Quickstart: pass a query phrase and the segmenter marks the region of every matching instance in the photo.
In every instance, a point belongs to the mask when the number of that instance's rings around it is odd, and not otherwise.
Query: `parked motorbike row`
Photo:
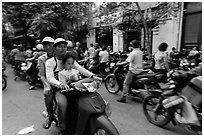
[[[21,61],[15,61],[15,60],[11,63],[15,76],[14,80],[16,81],[18,78],[24,81],[26,81],[30,84],[33,82],[31,81],[35,81],[35,85],[37,85],[41,87],[42,87],[42,83],[39,76],[38,71],[39,71],[37,65],[37,60]]]
[[[169,62],[170,68],[172,69],[180,67],[183,67],[181,68],[187,71],[198,65],[201,61],[202,63],[201,59],[202,57],[201,53],[197,54],[193,56],[189,56],[182,52],[179,52],[173,56],[171,60],[171,62]]]

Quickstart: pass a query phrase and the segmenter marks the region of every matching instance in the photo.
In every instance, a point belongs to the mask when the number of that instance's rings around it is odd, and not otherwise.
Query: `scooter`
[[[160,127],[164,127],[166,125],[171,122],[175,125],[181,125],[187,129],[194,132],[198,134],[202,134],[202,105],[201,107],[202,101],[202,91],[201,87],[202,83],[202,77],[200,76],[192,79],[189,84],[187,84],[182,88],[181,92],[178,92],[180,88],[181,85],[172,80],[170,80],[168,84],[165,88],[149,91],[152,93],[150,96],[146,97],[143,103],[143,111],[148,121],[153,124]]]
[[[111,114],[110,104],[104,100],[101,96],[97,91],[101,84],[101,81],[94,81],[94,80],[90,78],[86,78],[76,82],[70,84],[70,88],[68,92],[69,94],[72,93],[77,96],[68,98],[68,101],[70,105],[68,108],[67,117],[67,128],[68,126],[71,131],[69,131],[70,134],[79,135],[119,135],[119,132],[109,118]],[[62,95],[67,93],[66,89],[61,91]]]
[[[107,62],[99,63],[94,63],[91,65],[95,67],[89,67],[89,69],[92,69],[90,71],[98,76],[103,78],[103,79],[108,75],[110,71],[110,66],[109,68],[110,64],[107,60]]]
[[[163,75],[165,74],[155,73],[149,73],[148,74],[149,70],[145,70],[140,74],[138,75],[134,78],[130,88],[130,92],[128,96],[137,97],[141,99],[143,99],[149,94],[148,91],[154,89],[160,88],[160,84],[159,83],[163,81]],[[115,69],[113,74],[108,75],[105,79],[105,86],[108,92],[112,94],[117,94],[118,92],[123,90],[123,83],[126,75],[128,71],[128,64],[127,62],[123,62],[123,63],[118,64]]]
[[[41,87],[43,87],[43,85],[40,78],[39,74],[39,70],[37,66],[37,60],[28,60],[29,64],[25,71],[25,72],[27,76],[27,80],[30,85],[33,81],[35,81],[35,85],[37,85]]]
[[[24,70],[22,68],[28,65],[27,64],[25,61],[21,61],[15,60],[12,66],[13,70],[14,70],[15,78],[14,79],[15,81],[19,78],[23,80],[24,81],[26,81],[26,74]]]

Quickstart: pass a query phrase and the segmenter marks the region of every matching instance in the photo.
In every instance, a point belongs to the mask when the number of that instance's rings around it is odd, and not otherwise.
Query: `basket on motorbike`
[[[184,96],[193,104],[191,105],[199,106],[202,102],[202,76],[200,76],[193,78],[182,90],[182,92],[181,92],[183,96]]]

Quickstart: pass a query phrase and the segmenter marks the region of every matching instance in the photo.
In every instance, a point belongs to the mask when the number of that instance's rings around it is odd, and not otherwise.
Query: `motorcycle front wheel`
[[[105,129],[97,129],[94,134],[95,135],[110,135],[112,134]]]
[[[4,90],[7,86],[7,81],[5,77],[2,77],[2,90]]]
[[[112,94],[117,94],[119,91],[119,86],[116,80],[114,75],[109,75],[105,78],[104,83],[105,81],[105,86],[108,92]]]
[[[92,119],[91,120],[90,124],[91,122],[90,128],[91,126],[91,135],[119,135],[119,132],[118,131],[114,125],[110,120],[111,119],[106,118],[108,117],[104,115],[96,117]]]
[[[150,96],[146,97],[143,103],[143,110],[144,114],[149,122],[157,126],[162,127],[166,125],[170,122],[170,114],[163,106],[159,107],[160,108],[156,111],[155,111],[158,106],[159,102],[159,98],[155,96]]]

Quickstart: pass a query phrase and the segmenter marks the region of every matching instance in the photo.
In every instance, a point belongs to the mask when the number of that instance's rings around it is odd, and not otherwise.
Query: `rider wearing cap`
[[[62,134],[65,134],[67,130],[66,123],[66,118],[67,100],[64,94],[62,94],[59,92],[57,92],[61,89],[69,89],[69,87],[67,84],[63,83],[58,80],[58,72],[62,70],[63,70],[63,68],[62,61],[64,56],[67,51],[67,41],[62,38],[57,38],[54,42],[54,57],[53,57],[46,61],[46,75],[47,81],[52,85],[52,89],[56,92],[55,98],[56,96],[56,100],[58,107],[58,112],[59,126],[60,129]],[[80,73],[86,76],[95,78],[94,74],[90,72],[81,66],[75,61],[74,62],[73,67],[78,70],[79,70]]]
[[[52,90],[51,87],[51,86],[48,82],[46,78],[46,74],[45,67],[46,60],[50,59],[54,54],[54,48],[53,43],[54,45],[54,39],[50,37],[45,37],[41,42],[46,53],[42,55],[38,58],[38,67],[41,80],[44,86],[44,98],[45,104],[47,111],[48,115],[46,119],[44,125],[43,123],[43,128],[48,129],[51,125],[52,121],[55,121],[56,123],[56,119],[53,114],[53,99],[54,95]]]

